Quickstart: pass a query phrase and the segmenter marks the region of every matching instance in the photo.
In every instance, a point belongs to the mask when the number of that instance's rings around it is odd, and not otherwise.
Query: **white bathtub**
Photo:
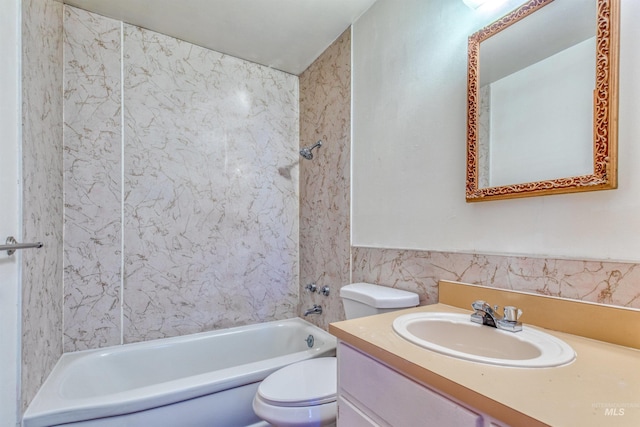
[[[305,359],[335,355],[336,341],[330,334],[299,318],[185,336],[65,354],[60,359],[26,411],[23,420],[23,427],[67,425],[75,427],[144,426],[226,427],[263,425],[253,412],[251,403],[259,382],[280,367]],[[308,347],[307,338],[311,334],[314,338],[313,348]]]

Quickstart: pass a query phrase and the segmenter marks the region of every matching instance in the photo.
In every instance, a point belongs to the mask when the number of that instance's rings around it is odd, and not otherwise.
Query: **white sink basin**
[[[575,352],[567,343],[547,333],[524,326],[522,331],[516,332],[503,331],[492,327],[471,322],[469,314],[463,314],[436,312],[424,312],[401,315],[393,321],[393,329],[403,338],[426,349],[457,358],[483,363],[503,366],[529,368],[539,368],[560,366],[572,362],[575,358]]]

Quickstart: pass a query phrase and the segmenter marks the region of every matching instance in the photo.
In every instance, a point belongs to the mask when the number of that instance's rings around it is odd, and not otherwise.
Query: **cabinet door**
[[[379,424],[397,427],[436,426],[479,426],[483,424],[482,416],[417,383],[369,357],[340,342],[338,352],[339,392],[341,397],[347,400],[373,419],[384,421]]]

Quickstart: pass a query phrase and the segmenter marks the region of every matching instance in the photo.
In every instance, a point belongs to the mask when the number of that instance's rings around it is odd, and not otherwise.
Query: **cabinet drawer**
[[[484,422],[480,415],[415,382],[371,358],[340,342],[338,349],[338,370],[339,392],[365,412],[376,414],[373,418],[382,420],[393,427],[437,426],[481,426]]]
[[[337,426],[340,427],[381,427],[363,413],[357,408],[345,399],[338,397],[338,413]]]

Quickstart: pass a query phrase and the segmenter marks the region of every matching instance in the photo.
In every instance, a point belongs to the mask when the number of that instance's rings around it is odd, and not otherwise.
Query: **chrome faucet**
[[[309,315],[310,314],[322,314],[322,308],[320,305],[314,304],[312,308],[308,309],[304,312],[304,315],[305,317]]]
[[[512,332],[517,332],[522,330],[522,323],[518,321],[523,311],[513,306],[505,306],[503,312],[505,316],[500,316],[497,312],[499,308],[496,304],[493,308],[483,300],[477,300],[472,303],[472,307],[474,312],[471,316],[471,321],[477,323]]]

